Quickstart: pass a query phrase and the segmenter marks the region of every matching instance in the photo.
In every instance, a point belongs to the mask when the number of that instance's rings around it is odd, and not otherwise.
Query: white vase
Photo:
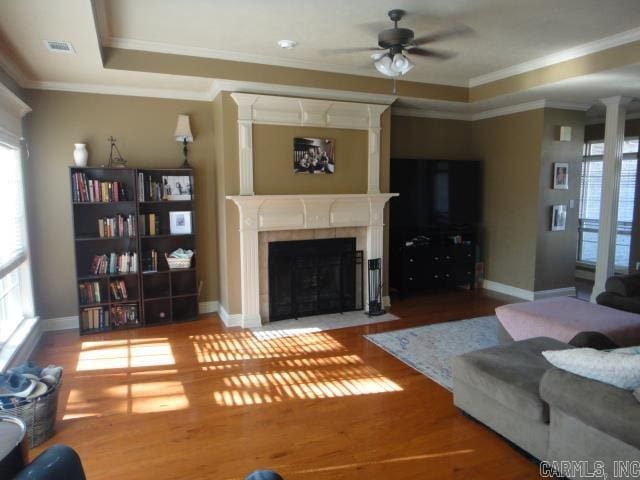
[[[73,154],[75,165],[78,167],[86,167],[88,159],[88,152],[85,144],[78,143],[74,144],[75,148]]]

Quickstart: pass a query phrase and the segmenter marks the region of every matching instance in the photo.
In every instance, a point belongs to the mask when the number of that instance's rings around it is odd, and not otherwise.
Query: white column
[[[253,117],[253,105],[258,98],[258,95],[238,93],[232,93],[231,96],[237,105],[238,111],[238,128],[239,150],[239,177],[240,181],[239,190],[239,195],[254,195],[252,135]]]
[[[258,226],[258,213],[263,199],[236,201],[240,212],[240,249],[241,273],[242,328],[249,328],[261,326],[259,289],[259,249]]]
[[[369,198],[370,208],[370,223],[367,229],[367,234],[366,255],[364,268],[366,281],[364,287],[364,302],[365,310],[368,311],[369,300],[368,293],[368,260],[379,258],[381,259],[381,279],[384,279],[384,270],[385,266],[382,260],[384,251],[384,227],[383,218],[384,206],[388,198],[385,197],[381,198]]]
[[[367,194],[380,194],[380,189],[379,185],[380,179],[380,143],[381,123],[380,119],[382,114],[388,107],[380,105],[371,105],[368,107],[369,113],[368,143],[368,185]]]
[[[627,97],[616,96],[600,100],[606,105],[603,169],[598,238],[598,247],[594,286],[592,294],[591,301],[595,302],[596,297],[604,290],[606,280],[614,274],[619,192],[620,175],[623,152],[624,128],[625,124],[626,104],[632,100]]]

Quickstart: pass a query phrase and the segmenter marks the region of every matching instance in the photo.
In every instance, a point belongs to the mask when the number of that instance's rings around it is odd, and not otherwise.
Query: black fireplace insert
[[[335,238],[331,239],[271,242],[268,247],[269,307],[270,321],[274,321],[320,314],[343,312],[363,309],[363,251],[356,251],[356,238]]]

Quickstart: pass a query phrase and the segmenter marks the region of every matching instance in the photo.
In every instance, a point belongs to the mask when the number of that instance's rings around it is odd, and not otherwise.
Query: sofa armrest
[[[605,285],[605,292],[612,293],[624,297],[631,297],[640,295],[640,274],[623,275],[617,275],[607,278]]]
[[[543,375],[540,385],[540,397],[548,403],[553,417],[553,409],[558,409],[590,426],[622,441],[636,448],[640,448],[640,405],[631,392],[597,381],[583,377],[555,368],[551,368]]]
[[[609,292],[602,292],[597,296],[596,301],[599,305],[601,305],[633,313],[640,313],[640,294],[636,296],[623,296]]]

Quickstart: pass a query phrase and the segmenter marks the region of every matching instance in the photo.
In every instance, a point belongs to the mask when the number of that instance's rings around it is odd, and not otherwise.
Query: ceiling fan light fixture
[[[407,57],[406,57],[401,53],[396,53],[393,57],[392,63],[392,67],[395,71],[402,72],[406,67],[409,61]]]
[[[396,54],[396,56],[401,55],[403,60],[401,65],[399,65],[395,60],[395,56],[394,58],[393,65],[394,63],[394,68],[402,75],[404,75],[414,68],[415,64],[408,58],[405,56],[401,54]]]
[[[384,75],[391,77],[399,76],[399,72],[395,71],[392,66],[392,59],[387,55],[386,55],[374,62],[374,65],[377,70]]]

